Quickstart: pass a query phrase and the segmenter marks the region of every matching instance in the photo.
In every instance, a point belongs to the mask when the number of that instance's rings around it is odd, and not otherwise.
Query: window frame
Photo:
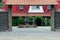
[[[23,5],[19,5],[19,10],[24,10],[24,6]]]
[[[50,10],[51,10],[51,5],[47,5],[47,9]]]
[[[36,7],[38,6],[32,6],[32,10],[39,10],[40,8],[38,5],[39,8]]]

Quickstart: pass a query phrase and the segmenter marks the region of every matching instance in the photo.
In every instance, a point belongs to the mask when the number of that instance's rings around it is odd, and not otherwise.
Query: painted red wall
[[[50,13],[50,10],[47,9],[47,6],[43,6],[44,12],[45,13]]]
[[[20,6],[12,6],[12,13],[26,13],[28,11],[29,7],[30,6],[24,6],[24,10],[20,10],[19,7]]]
[[[55,6],[56,9],[60,9],[60,0],[57,0],[58,3],[59,4]]]
[[[22,9],[21,11],[18,7],[20,6],[12,6],[12,13],[27,13],[29,9],[29,6],[25,6],[23,11]],[[50,14],[50,10],[48,10],[46,6],[43,6],[44,12],[43,14],[42,12],[43,16],[45,13],[47,15],[48,14]],[[1,8],[8,10],[8,6],[6,5]],[[59,9],[60,7],[60,5],[58,5],[54,7],[56,7],[56,9]]]
[[[8,6],[6,5],[5,5],[1,8],[7,10],[8,10]]]
[[[14,5],[12,7],[12,13],[27,13],[29,9],[29,6],[25,6],[24,9],[25,10],[20,10],[19,7],[20,6]],[[46,6],[43,6],[44,12],[43,14],[47,14],[45,15],[50,14],[50,10],[48,10]],[[57,0],[58,4],[58,5],[55,6],[55,9],[60,9],[60,0]],[[3,8],[4,9],[8,10],[8,6],[6,5],[4,5]]]
[[[15,13],[24,13],[28,12],[29,8],[29,6],[25,6],[24,9],[25,10],[21,10],[20,11],[19,6],[12,6],[12,12]],[[47,13],[51,11],[47,10],[47,7],[45,6],[43,6],[43,8],[46,14],[47,11]]]
[[[29,8],[29,6],[25,6],[24,9],[25,10],[21,10],[20,11],[19,6],[12,6],[12,13],[24,13],[28,12]],[[49,9],[48,11],[46,6],[43,6],[43,8],[45,13],[49,13],[50,11]]]

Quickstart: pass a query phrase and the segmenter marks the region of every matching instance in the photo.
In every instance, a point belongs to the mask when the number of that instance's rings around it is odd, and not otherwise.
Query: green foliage
[[[44,26],[44,18],[42,16],[42,21],[41,26]]]
[[[28,17],[29,20],[33,20],[33,17],[31,16]]]
[[[44,18],[41,16],[35,16],[34,18],[35,20],[39,19],[42,20]]]
[[[35,16],[34,18],[35,22],[38,18],[39,19],[41,20],[41,27],[43,24],[43,20],[44,20],[42,16]]]
[[[18,24],[18,18],[12,18],[12,26],[17,26]]]
[[[3,4],[4,3],[0,3],[0,8],[2,8]]]
[[[17,18],[12,18],[12,26],[18,26],[20,24],[24,24],[24,18],[22,17],[15,17]]]
[[[34,17],[30,16],[28,17],[29,23],[31,26],[33,23],[33,17],[35,22],[38,18],[39,19],[41,20],[41,26],[50,26],[50,18],[44,18],[40,16],[36,16]],[[24,18],[22,17],[18,17],[16,18],[12,18],[12,25],[14,26],[18,26],[20,24],[25,24]]]
[[[18,20],[19,25],[20,24],[24,24],[24,18],[23,17],[19,17]]]
[[[31,16],[28,17],[29,23],[31,26],[33,23],[32,19],[33,21],[33,17]]]
[[[48,18],[43,19],[46,21],[44,21],[45,25],[44,23],[45,26],[50,26],[50,19]]]
[[[3,0],[0,0],[0,4],[2,1]]]
[[[0,9],[3,5],[2,0],[0,0]]]

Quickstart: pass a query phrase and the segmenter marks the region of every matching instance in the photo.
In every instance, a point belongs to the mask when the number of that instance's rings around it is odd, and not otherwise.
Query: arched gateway
[[[7,1],[5,1],[5,2],[3,1],[3,2],[5,5],[8,5],[8,16],[6,17],[8,19],[7,25],[6,26],[8,28],[9,31],[12,30],[12,14],[11,14],[11,7],[12,7],[12,5],[42,5],[42,6],[46,5],[47,6],[47,5],[51,5],[51,20],[52,22],[51,22],[51,29],[54,30],[56,28],[54,27],[54,13],[56,12],[54,11],[54,5],[57,5],[57,3],[56,0],[35,0],[33,1],[33,0],[7,0]],[[2,25],[3,23],[1,23]],[[16,2],[16,1],[18,1]],[[19,2],[17,3],[17,2]],[[29,15],[27,14],[27,15]],[[5,13],[4,13],[5,14]],[[7,13],[6,13],[7,14]],[[8,17],[8,18],[7,17]],[[1,26],[1,25],[0,26]]]

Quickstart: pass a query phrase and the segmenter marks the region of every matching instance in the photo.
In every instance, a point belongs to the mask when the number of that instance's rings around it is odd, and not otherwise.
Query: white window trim
[[[33,13],[44,13],[43,7],[42,6],[38,6],[41,8],[39,9],[32,10],[33,5],[32,7],[31,5],[28,11],[28,12]]]
[[[38,9],[35,7],[37,6],[32,6],[32,10],[39,10],[40,8],[38,5],[39,9]]]

